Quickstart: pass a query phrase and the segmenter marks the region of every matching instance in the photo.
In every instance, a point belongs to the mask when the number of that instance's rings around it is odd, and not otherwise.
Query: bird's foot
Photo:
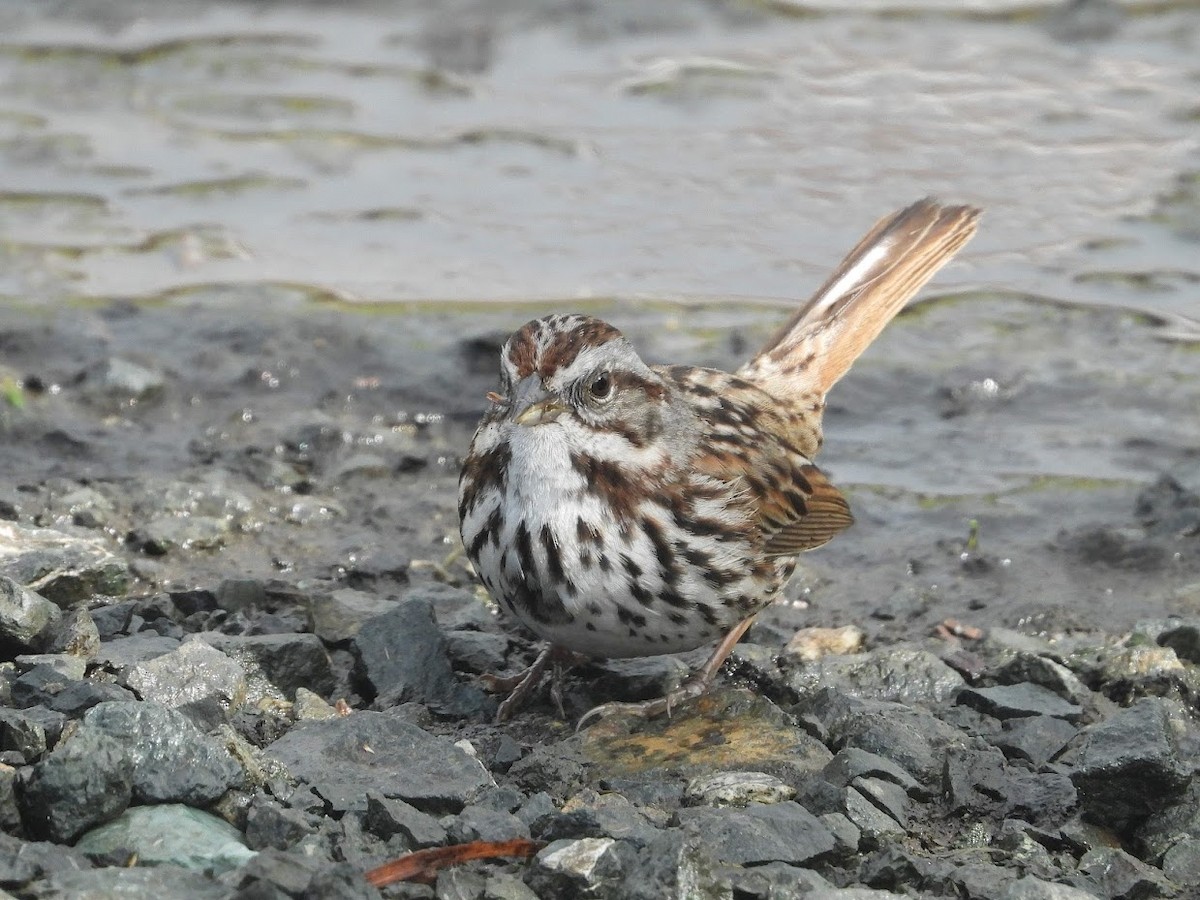
[[[544,648],[528,668],[511,676],[483,675],[479,679],[484,689],[492,693],[508,692],[508,696],[498,707],[495,719],[497,723],[507,721],[517,711],[523,707],[542,680],[548,667],[553,664],[552,674],[551,695],[561,718],[565,718],[562,695],[561,678],[566,669],[578,662],[580,658],[577,654],[553,645]]]
[[[638,702],[609,702],[595,707],[586,713],[579,721],[576,727],[577,732],[581,731],[587,724],[617,714],[622,714],[638,718],[649,719],[665,714],[669,717],[674,708],[705,693],[711,686],[715,679],[705,671],[700,671],[688,678],[683,684],[659,698]]]

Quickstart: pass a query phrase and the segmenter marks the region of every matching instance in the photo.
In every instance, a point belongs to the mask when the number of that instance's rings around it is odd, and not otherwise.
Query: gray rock
[[[227,900],[230,890],[213,876],[172,866],[163,866],[148,868],[118,866],[88,871],[54,873],[38,886],[36,900],[57,900],[62,897],[74,900],[192,900]]]
[[[14,680],[11,686],[11,701],[14,706],[22,708],[48,704],[74,681],[71,675],[62,673],[57,666],[43,664],[35,666]]]
[[[1008,789],[1005,757],[998,749],[990,747],[950,748],[946,756],[943,785],[952,812],[957,813],[966,811],[983,812],[993,810]]]
[[[876,754],[869,753],[857,748],[850,747],[839,751],[822,772],[822,776],[828,781],[836,786],[843,787],[862,777],[881,779],[893,783],[914,796],[929,795],[918,781],[909,773],[892,761]]]
[[[446,632],[445,637],[448,655],[457,669],[475,674],[487,674],[501,671],[505,664],[510,643],[509,638],[503,635],[487,632],[459,630]]]
[[[125,405],[152,400],[164,390],[165,378],[161,372],[145,364],[126,358],[113,356],[91,365],[82,374],[86,394],[95,399],[103,398]]]
[[[103,702],[130,702],[137,699],[132,691],[110,682],[83,680],[69,683],[46,704],[49,709],[63,714],[72,719],[78,718],[89,709]]]
[[[312,597],[308,604],[310,629],[328,644],[336,644],[348,641],[357,635],[364,622],[386,613],[395,607],[397,601],[381,597],[377,594],[348,588],[343,588],[330,593]]]
[[[179,708],[214,701],[227,711],[235,711],[245,703],[248,689],[245,672],[234,660],[204,641],[189,641],[181,645],[175,644],[170,651],[133,664],[125,676],[126,683],[144,699],[171,708]]]
[[[9,750],[19,752],[27,762],[33,762],[40,758],[47,750],[47,742],[46,731],[37,718],[24,711],[0,708],[0,750]]]
[[[1005,684],[1014,685],[1024,683],[1030,683],[1046,688],[1065,700],[1075,704],[1086,704],[1094,695],[1070,669],[1058,662],[1045,656],[1020,653],[999,669],[997,677]]]
[[[378,790],[386,797],[400,798],[424,811],[438,813],[458,812],[485,788],[495,786],[489,774],[475,758],[446,739],[435,737],[417,727],[381,713],[356,712],[350,716],[296,725],[284,736],[266,748],[266,753],[283,763],[296,778],[311,785],[335,810],[365,810],[367,790]]]
[[[887,647],[867,653],[848,656],[825,656],[816,662],[801,666],[789,677],[789,686],[803,697],[820,688],[832,687],[859,699],[888,701],[911,705],[939,704],[953,699],[965,685],[961,676],[931,652],[909,647]]]
[[[63,679],[69,681],[75,681],[83,678],[87,667],[86,661],[77,656],[64,653],[43,653],[39,654],[24,654],[16,656],[14,661],[20,670],[27,672],[37,667],[44,667]]]
[[[128,565],[120,558],[111,553],[100,543],[48,529],[26,527],[15,523],[0,521],[0,574],[30,588],[64,609],[89,599],[94,595],[119,596],[126,594],[130,580]]]
[[[91,875],[92,864],[85,856],[72,848],[46,842],[25,841],[0,830],[0,893],[6,888],[17,890],[26,885],[57,873],[62,874],[80,872]],[[62,898],[75,896],[70,894],[61,894]],[[0,894],[6,900],[10,895]]]
[[[245,837],[247,846],[254,851],[269,848],[283,850],[294,845],[307,835],[315,831],[317,826],[317,819],[300,810],[285,807],[261,794],[252,800],[246,814]]]
[[[615,885],[622,880],[629,858],[621,851],[625,848],[615,839],[587,837],[576,840],[564,840],[554,841],[540,851],[535,858],[535,871],[530,874],[531,885],[540,896],[592,896],[614,894]]]
[[[0,574],[0,650],[23,652],[41,649],[47,637],[61,616],[59,608],[53,603],[9,577]]]
[[[1168,849],[1162,859],[1162,868],[1164,875],[1179,885],[1191,885],[1200,884],[1200,837],[1188,837],[1177,842]]]
[[[957,701],[1001,720],[1033,716],[1049,716],[1077,722],[1083,713],[1082,708],[1065,700],[1047,688],[1031,683],[1019,684],[980,688],[967,687],[958,696]]]
[[[1024,759],[1039,767],[1057,757],[1078,732],[1076,726],[1062,719],[1045,716],[1024,717],[1004,721],[1002,733],[994,738],[994,743],[1011,759]]]
[[[1175,897],[1177,889],[1161,872],[1118,848],[1106,847],[1089,850],[1078,862],[1077,874],[1072,880],[1075,886],[1092,891],[1101,897],[1136,898]]]
[[[237,891],[233,896],[246,899],[255,898],[303,898],[315,900],[381,900],[379,891],[367,884],[363,877],[362,868],[346,863],[334,863],[320,855],[312,855],[301,852],[286,852],[269,849],[261,852],[248,862],[238,874],[225,877],[234,880]],[[414,896],[428,897],[433,895],[421,893]]]
[[[757,864],[775,861],[800,864],[832,851],[836,843],[832,834],[813,814],[792,800],[775,804],[752,806],[743,810],[735,809],[686,808],[679,811],[679,819],[685,832],[697,835],[720,860],[740,865]]]
[[[399,834],[410,850],[443,845],[447,839],[447,831],[437,818],[421,811],[399,799],[388,798],[372,790],[366,794],[367,801],[365,825],[372,833],[385,841]]]
[[[22,771],[18,786],[18,798],[25,827],[32,835],[68,844],[89,828],[114,819],[126,809],[132,797],[133,763],[125,749],[118,741],[93,729],[82,729],[30,769]]]
[[[100,636],[92,615],[82,606],[67,611],[59,622],[50,629],[44,649],[46,653],[63,653],[88,661],[94,659],[100,648]]]
[[[155,518],[133,531],[129,542],[145,553],[152,556],[162,556],[174,550],[210,550],[222,547],[233,526],[227,518],[218,516],[179,516],[169,515]]]
[[[761,898],[767,900],[799,900],[812,896],[812,892],[832,888],[831,884],[816,872],[783,863],[769,863],[765,865],[733,871],[731,886],[739,898]]]
[[[227,823],[210,814],[179,804],[133,807],[113,821],[89,831],[78,840],[76,847],[84,852],[97,855],[110,855],[126,849],[136,856],[140,866],[176,866],[188,869],[221,872],[235,868],[254,856],[254,852],[243,843],[240,832]]]
[[[553,816],[552,823],[538,823],[539,828],[548,828],[552,831],[559,830],[559,837],[602,836],[625,840],[641,845],[653,839],[658,829],[643,810],[634,805],[627,797],[614,793],[599,793],[591,789],[585,789],[568,800],[563,806],[560,814]]]
[[[135,666],[173,651],[180,647],[180,640],[146,632],[122,636],[101,643],[94,662],[127,683],[127,676]]]
[[[1063,884],[1049,882],[1032,876],[1025,876],[1008,884],[998,900],[1100,900],[1099,895],[1082,889]]]
[[[84,729],[95,729],[121,744],[133,763],[133,798],[138,803],[181,803],[202,807],[214,801],[241,779],[242,770],[225,748],[202,733],[180,712],[150,702],[101,703],[88,711],[84,718]]]
[[[796,790],[775,776],[760,772],[731,771],[711,773],[693,778],[686,787],[684,798],[689,805],[700,805],[716,807],[745,807],[753,803],[772,803],[793,799],[796,794]]]
[[[99,491],[92,487],[83,486],[69,492],[58,499],[56,506],[64,510],[76,525],[88,528],[103,528],[110,522],[116,510],[113,501]]]
[[[1108,719],[1085,730],[1076,765],[1071,775],[1085,810],[1099,821],[1107,823],[1146,815],[1169,805],[1187,789],[1193,769],[1190,751],[1183,749],[1192,728],[1187,714],[1178,702],[1156,697],[1140,699],[1133,706],[1118,711]]]
[[[262,685],[256,692],[254,675],[259,672],[276,691],[268,691],[267,696],[280,692],[285,698],[292,698],[298,688],[303,687],[320,695],[326,695],[333,691],[335,683],[329,656],[320,639],[316,635],[305,633],[268,634],[256,635],[227,635],[216,632],[202,632],[199,638],[235,660],[250,677],[250,699],[263,690]]]
[[[519,838],[528,838],[530,834],[528,825],[511,813],[478,805],[467,805],[449,825],[447,831],[452,843],[463,843],[480,840],[487,841],[503,841]]]
[[[419,702],[444,715],[480,717],[490,714],[495,705],[476,687],[459,682],[451,670],[444,637],[435,622],[431,602],[423,599],[407,599],[396,604],[392,610],[367,621],[353,641],[358,659],[357,675],[376,693],[375,705],[381,709],[407,702]]]

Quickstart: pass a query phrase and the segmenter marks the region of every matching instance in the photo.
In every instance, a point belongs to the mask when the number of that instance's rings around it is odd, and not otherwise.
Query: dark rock
[[[32,882],[57,873],[61,874],[81,872],[91,875],[92,864],[84,855],[69,847],[43,842],[28,842],[0,831],[0,889],[20,892]],[[76,895],[65,893],[61,897],[72,897]]]
[[[932,890],[948,882],[954,869],[953,863],[944,860],[927,858],[908,851],[901,842],[892,841],[872,853],[861,862],[858,871],[858,879],[871,887],[905,892]]]
[[[1195,741],[1187,714],[1176,701],[1153,697],[1143,699],[1084,731],[1076,765],[1071,775],[1087,814],[1106,824],[1144,816],[1169,805],[1185,791],[1193,770],[1191,742]]]
[[[365,809],[367,790],[378,790],[386,797],[400,798],[423,810],[436,813],[458,812],[494,781],[476,759],[446,739],[433,736],[419,728],[378,712],[357,712],[347,717],[299,724],[265,750],[267,754],[285,764],[293,776],[311,785],[336,810]]]
[[[904,833],[903,820],[906,816],[901,805],[901,820],[879,806],[860,786],[865,779],[843,789],[842,810],[847,818],[859,831],[861,845],[869,849],[879,847],[895,839]]]
[[[741,865],[765,863],[775,861],[798,864],[814,859],[832,851],[836,844],[833,835],[815,816],[796,802],[786,801],[781,803],[737,809],[686,808],[679,811],[680,824],[688,835],[695,835],[722,861]]]
[[[1077,722],[1083,713],[1080,707],[1065,700],[1045,687],[1029,683],[1012,685],[980,688],[968,687],[958,695],[957,701],[1001,720],[1034,716],[1049,716]]]
[[[132,807],[114,820],[89,831],[77,840],[77,849],[94,857],[135,856],[141,866],[177,866],[187,869],[220,872],[235,868],[255,855],[242,841],[241,834],[229,824],[208,813],[181,804],[169,804]]]
[[[334,644],[348,641],[357,635],[364,622],[390,611],[397,605],[395,600],[381,597],[375,593],[347,588],[343,588],[327,594],[314,596],[308,601],[308,612],[311,631],[327,643]]]
[[[1193,885],[1200,884],[1200,837],[1190,837],[1179,841],[1167,850],[1162,859],[1162,868],[1164,875],[1178,885]]]
[[[528,881],[538,895],[556,897],[617,896],[616,889],[634,863],[635,853],[631,848],[611,838],[586,837],[575,840],[556,840],[541,850],[536,857]]]
[[[1066,774],[1051,772],[1026,772],[1009,770],[1006,789],[999,811],[1002,816],[1015,818],[1045,827],[1059,825],[1075,813],[1078,802],[1075,786]]]
[[[1200,621],[1192,619],[1184,621],[1174,620],[1166,623],[1156,636],[1156,640],[1159,645],[1174,650],[1179,659],[1195,664],[1200,664]]]
[[[22,773],[17,786],[23,821],[30,834],[63,843],[71,842],[80,834],[94,826],[114,819],[124,811],[132,797],[133,762],[124,748],[118,741],[93,729],[81,729],[74,737],[59,746],[43,760]]]
[[[332,863],[325,859],[298,852],[287,852],[270,849],[261,852],[246,864],[238,874],[236,882],[238,900],[259,900],[263,898],[294,898],[304,900],[380,900],[380,893],[366,882],[361,871],[346,863]]]
[[[117,675],[119,680],[124,680],[128,673],[140,663],[155,659],[173,651],[180,647],[179,640],[151,633],[141,633],[102,642],[97,654],[95,662],[109,672]],[[135,691],[141,692],[134,686]]]
[[[18,653],[41,649],[61,615],[59,608],[53,603],[9,577],[0,574],[0,655],[8,656]]]
[[[1184,794],[1173,804],[1152,815],[1143,822],[1136,835],[1143,850],[1142,858],[1154,864],[1164,863],[1165,855],[1174,847],[1191,840],[1200,840],[1200,779],[1193,778]],[[1091,849],[1090,845],[1084,849]]]
[[[75,679],[62,673],[53,665],[41,664],[35,666],[20,676],[13,682],[11,690],[11,702],[15,707],[20,708],[49,704],[56,696],[67,688]]]
[[[1119,900],[1140,900],[1144,898],[1177,897],[1177,888],[1159,871],[1117,848],[1098,848],[1087,852],[1079,861],[1076,876],[1070,880],[1075,886],[1091,891],[1099,896]]]
[[[135,701],[136,697],[132,692],[114,683],[84,680],[71,682],[48,701],[47,705],[49,709],[62,713],[72,719],[80,717],[84,712],[101,703],[110,702]]]
[[[788,685],[802,698],[818,689],[832,687],[858,699],[889,701],[908,705],[939,704],[954,698],[965,684],[961,676],[936,656],[928,651],[905,647],[891,647],[851,656],[828,656],[799,668],[789,677]]]
[[[126,636],[137,633],[144,623],[140,616],[136,616],[137,601],[128,600],[121,602],[108,604],[90,611],[91,616],[102,642],[109,641],[118,636]]]
[[[1193,535],[1200,532],[1200,495],[1187,490],[1175,479],[1165,474],[1159,477],[1156,482],[1142,491],[1138,496],[1135,507],[1135,513],[1142,524],[1147,528],[1149,533],[1174,538],[1180,536]]]
[[[102,703],[92,708],[84,717],[84,729],[96,729],[120,744],[133,762],[133,797],[138,803],[181,803],[202,807],[215,800],[242,778],[242,770],[226,749],[204,735],[182,713],[148,702]]]
[[[474,674],[489,674],[503,670],[510,642],[504,635],[485,632],[461,631],[449,631],[445,635],[447,652],[456,669]]]
[[[44,728],[34,717],[22,711],[10,709],[0,708],[0,750],[11,750],[20,753],[27,762],[33,762],[40,758],[47,750],[47,736]]]
[[[282,850],[287,849],[315,830],[316,819],[300,810],[285,807],[259,794],[252,800],[246,814],[245,835],[247,846],[253,850],[272,848]]]
[[[477,687],[460,683],[451,669],[444,637],[435,622],[432,604],[425,599],[407,599],[396,604],[395,608],[366,622],[354,640],[359,660],[358,674],[375,696],[375,705],[380,709],[406,702],[420,702],[445,716],[489,717],[495,706]]]
[[[451,822],[447,830],[451,843],[464,843],[477,840],[490,841],[503,841],[519,838],[528,838],[530,834],[528,826],[512,813],[476,805],[469,805]]]
[[[653,839],[659,831],[645,813],[624,796],[614,793],[598,793],[590,789],[585,789],[564,804],[556,825],[542,825],[552,830],[556,827],[560,829],[559,837],[568,836],[565,819],[574,819],[575,836],[604,836],[629,841],[640,847]]]
[[[1003,684],[1014,685],[1025,683],[1031,683],[1047,689],[1065,700],[1078,705],[1086,704],[1093,698],[1093,694],[1070,669],[1058,662],[1045,656],[1022,652],[1017,654],[1000,668],[996,676]]]
[[[47,633],[44,653],[64,653],[89,661],[95,658],[100,646],[100,636],[96,625],[90,613],[83,607],[76,607],[67,611],[59,622],[52,626]]]
[[[1078,733],[1077,727],[1062,719],[1045,716],[1035,716],[1008,720],[1003,723],[1003,732],[993,740],[1009,759],[1024,759],[1038,767],[1055,758]]]
[[[992,811],[1005,797],[1009,786],[1006,771],[1005,757],[999,750],[991,747],[981,748],[950,748],[946,756],[944,774],[944,788],[952,813]]]
[[[7,766],[0,766],[0,831],[11,833],[20,833],[21,827],[21,821],[20,810],[16,795],[16,788],[17,770]],[[0,881],[0,889],[4,883]]]
[[[126,593],[130,580],[129,566],[99,543],[48,529],[26,527],[14,523],[0,522],[0,575],[24,585],[38,584],[38,594],[63,608],[78,604],[96,595],[121,596]]]
[[[335,683],[329,656],[317,635],[302,633],[247,635],[227,635],[216,632],[203,632],[199,638],[238,663],[242,669],[250,673],[257,669],[268,681],[288,698],[293,697],[297,688],[303,687],[320,695],[326,695],[332,691]]]
[[[598,672],[591,684],[599,696],[633,702],[660,697],[677,687],[690,673],[690,668],[680,657],[669,655],[607,660],[592,665]]]
[[[388,798],[372,790],[366,796],[366,807],[365,824],[369,831],[385,841],[399,834],[408,849],[419,849],[441,845],[447,842],[447,830],[435,817],[419,810],[401,800]]]
[[[508,773],[509,777],[517,787],[530,794],[542,792],[561,800],[576,792],[584,780],[587,769],[587,759],[577,746],[560,743],[556,745],[539,744],[533,747],[526,755],[511,766]]]
[[[914,796],[924,796],[927,800],[931,796],[913,776],[889,759],[855,748],[846,748],[838,752],[822,772],[822,776],[831,783],[839,787],[845,787],[858,778],[867,777],[885,780],[899,786],[906,792]]]
[[[814,892],[833,888],[830,882],[816,872],[783,863],[769,863],[764,865],[733,871],[731,885],[736,897],[746,900],[804,900],[814,896]]]

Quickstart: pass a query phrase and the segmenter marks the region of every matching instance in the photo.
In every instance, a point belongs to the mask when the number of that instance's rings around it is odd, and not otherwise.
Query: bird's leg
[[[552,675],[552,697],[557,705],[560,716],[564,718],[560,680],[565,669],[576,663],[580,657],[570,651],[555,645],[547,645],[529,667],[513,676],[503,677],[489,674],[481,676],[480,680],[487,691],[495,693],[509,692],[508,696],[498,707],[495,721],[499,723],[507,720],[522,707],[541,681],[549,664],[554,663]]]
[[[659,698],[641,702],[612,702],[599,705],[585,714],[576,726],[576,731],[581,730],[587,723],[619,713],[623,713],[641,718],[650,718],[664,713],[669,716],[673,708],[679,704],[700,696],[710,688],[717,674],[734,647],[754,622],[755,616],[750,616],[731,629],[717,646],[705,664],[678,687]]]

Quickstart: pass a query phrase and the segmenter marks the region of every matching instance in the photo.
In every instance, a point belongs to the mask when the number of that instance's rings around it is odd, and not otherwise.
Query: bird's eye
[[[592,398],[598,400],[605,400],[610,396],[612,388],[611,378],[608,372],[604,372],[595,377],[589,387],[589,392]]]

